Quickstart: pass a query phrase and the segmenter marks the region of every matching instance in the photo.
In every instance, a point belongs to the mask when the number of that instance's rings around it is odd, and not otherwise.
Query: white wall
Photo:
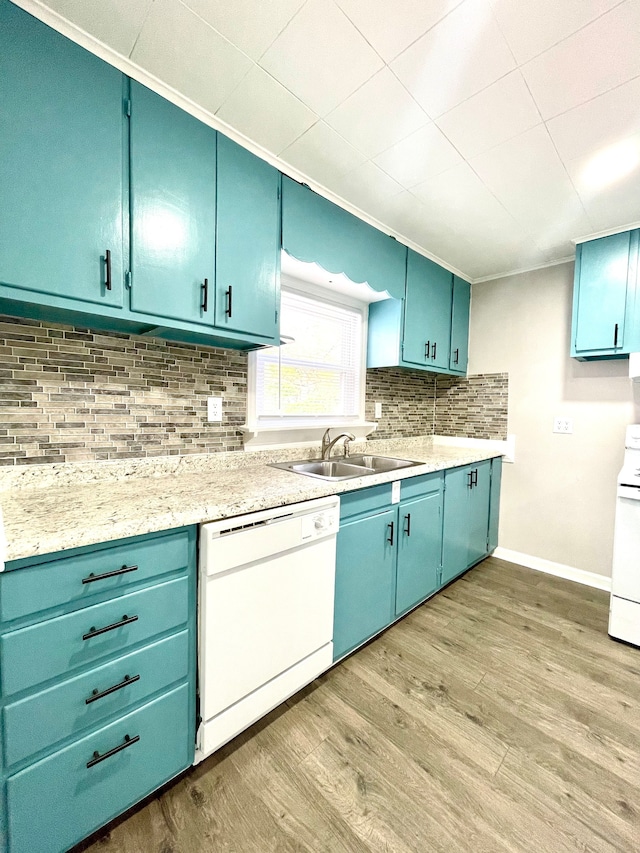
[[[611,572],[616,477],[622,462],[625,430],[628,423],[640,421],[640,389],[634,389],[628,377],[628,360],[579,362],[569,357],[573,276],[573,264],[565,264],[472,286],[469,373],[509,372],[509,432],[516,435],[515,465],[504,465],[500,520],[500,546],[564,565],[609,576]],[[552,434],[553,418],[559,414],[573,419],[573,435]]]

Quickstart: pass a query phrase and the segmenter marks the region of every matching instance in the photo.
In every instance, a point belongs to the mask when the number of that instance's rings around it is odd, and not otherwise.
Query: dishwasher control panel
[[[300,520],[301,524],[301,541],[305,542],[321,538],[328,535],[333,535],[337,534],[339,525],[339,511],[336,506],[335,508],[326,508],[301,516]]]

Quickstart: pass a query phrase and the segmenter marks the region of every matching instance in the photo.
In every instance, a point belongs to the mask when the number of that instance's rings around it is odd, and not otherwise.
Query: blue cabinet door
[[[232,330],[265,339],[265,343],[278,341],[279,278],[280,266],[280,203],[279,198],[280,174],[275,168],[220,134],[218,140],[215,312],[215,324],[218,328]]]
[[[397,523],[397,511],[393,509],[368,517],[342,524],[337,539],[337,552],[334,621],[334,661],[368,639],[392,621],[394,613],[394,599]]]
[[[491,463],[491,478],[490,495],[489,518],[488,551],[492,552],[498,545],[499,513],[501,483],[502,469],[502,458],[494,458]]]
[[[452,274],[432,261],[413,251],[408,250],[403,343],[403,362],[437,368],[448,369],[451,338],[452,284]]]
[[[576,255],[572,341],[572,355],[586,355],[592,353],[610,356],[630,352],[630,335],[634,337],[631,327],[635,285],[638,232],[624,232],[580,244],[577,248]]]
[[[0,5],[0,286],[8,286],[5,296],[46,302],[34,294],[48,294],[77,303],[121,307],[123,297],[123,244],[128,222],[123,215],[123,194],[126,165],[124,98],[124,78],[121,73],[5,0]]]
[[[465,375],[467,370],[471,288],[470,284],[457,276],[453,276],[453,296],[449,366],[451,372]]]
[[[488,549],[488,535],[491,477],[491,461],[487,460],[471,465],[472,480],[473,484],[470,493],[468,530],[469,528],[469,540],[467,560],[467,566],[471,566],[486,556]]]
[[[131,302],[132,310],[160,317],[214,325],[214,307],[216,174],[216,131],[140,84],[131,81],[131,155],[132,279]]]
[[[446,584],[468,567],[469,541],[470,499],[472,488],[471,466],[463,466],[458,468],[447,470],[445,474],[444,516],[443,531],[442,564],[442,584]]]
[[[412,501],[404,501],[399,505],[398,532],[398,547],[395,615],[398,616],[436,591],[438,586],[438,572],[440,567],[442,542],[442,492],[439,490]]]

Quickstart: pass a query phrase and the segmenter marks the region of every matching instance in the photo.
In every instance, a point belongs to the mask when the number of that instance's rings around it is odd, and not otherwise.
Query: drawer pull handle
[[[426,341],[425,346],[425,350],[424,357],[427,361],[430,357],[430,349],[431,343],[430,341]]]
[[[111,259],[111,252],[108,248],[105,253],[105,265],[106,269],[105,276],[105,289],[111,292],[112,288],[112,282]]]
[[[225,291],[225,295],[227,304],[225,310],[225,315],[230,319],[232,316],[232,286],[230,285],[228,289]]]
[[[125,735],[123,743],[122,743],[101,755],[98,751],[94,751],[93,758],[86,764],[86,768],[90,768],[140,741],[140,736],[138,735],[131,737],[129,735]]]
[[[411,515],[409,512],[405,517],[406,525],[404,532],[407,537],[410,537]]]
[[[436,352],[437,342],[434,342],[432,345],[432,350],[431,359],[434,360],[436,359]]]
[[[124,564],[121,568],[113,571],[97,575],[92,572],[89,576],[82,579],[82,584],[86,584],[121,575],[138,570],[138,566],[134,565],[128,566]]]
[[[618,347],[618,342],[619,324],[616,323],[614,327],[614,347]]]
[[[201,304],[201,308],[203,312],[207,312],[208,308],[208,278],[204,278],[203,284],[201,285],[202,299]]]
[[[457,365],[459,362],[459,350],[457,347],[454,351],[454,354],[453,363]]]
[[[140,675],[129,676],[128,673],[121,682],[101,692],[96,689],[92,692],[92,695],[85,700],[85,704],[89,704],[105,697],[123,688],[140,680]]]
[[[96,628],[92,626],[89,632],[83,635],[82,639],[86,640],[132,623],[138,620],[138,615],[129,617],[125,614],[120,621],[101,628]]]
[[[394,543],[394,522],[392,522],[387,525],[388,530],[389,529],[390,533],[386,540],[392,547]]]

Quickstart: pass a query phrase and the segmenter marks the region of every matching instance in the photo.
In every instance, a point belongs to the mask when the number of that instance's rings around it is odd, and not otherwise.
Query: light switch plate
[[[222,422],[222,404],[223,400],[222,397],[207,397],[207,420],[210,422]]]

